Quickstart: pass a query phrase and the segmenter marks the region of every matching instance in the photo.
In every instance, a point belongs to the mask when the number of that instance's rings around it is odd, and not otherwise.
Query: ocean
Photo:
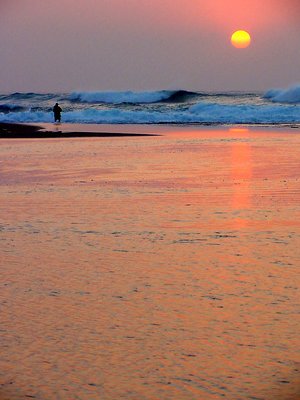
[[[180,90],[166,90],[142,92],[125,91],[121,92],[82,92],[60,93],[16,93],[0,95],[0,122],[48,123],[53,121],[52,107],[57,101],[63,110],[62,122],[71,123],[102,124],[186,124],[217,125],[238,124],[271,126],[290,125],[300,125],[300,85],[296,85],[285,90],[272,89],[264,93],[248,93],[236,92],[214,93]]]

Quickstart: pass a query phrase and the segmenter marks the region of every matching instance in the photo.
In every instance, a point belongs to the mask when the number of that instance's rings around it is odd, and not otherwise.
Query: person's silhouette
[[[58,104],[57,102],[53,108],[54,118],[55,123],[56,122],[61,122],[61,114],[62,110]]]

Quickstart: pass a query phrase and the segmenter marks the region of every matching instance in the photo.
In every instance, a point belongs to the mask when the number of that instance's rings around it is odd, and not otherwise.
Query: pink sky
[[[49,1],[33,0],[0,0],[1,67],[0,72],[0,92],[23,91],[120,90],[146,90],[172,88],[181,88],[195,90],[264,90],[269,88],[286,86],[300,81],[300,54],[299,50],[300,28],[300,4],[299,0],[128,0],[53,0]],[[249,29],[253,39],[251,47],[245,50],[236,50],[230,44],[230,35],[234,29]]]

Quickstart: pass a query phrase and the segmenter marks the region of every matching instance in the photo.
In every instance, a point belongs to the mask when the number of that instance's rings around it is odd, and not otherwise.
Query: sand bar
[[[1,314],[0,400],[32,398],[43,400],[61,399],[108,400],[121,399],[200,400],[231,399],[295,400],[299,398],[300,342],[299,336],[300,188],[299,181],[300,139],[299,130],[227,129],[203,129],[188,127],[145,127],[145,132],[157,133],[161,136],[25,140],[1,139],[0,176]]]
[[[90,124],[92,125],[76,124],[22,124],[0,123],[0,139],[29,139],[63,138],[94,137],[106,137],[139,136],[152,135],[149,133],[138,132],[134,133],[125,131],[119,132],[114,129],[110,129],[107,133],[102,125]]]

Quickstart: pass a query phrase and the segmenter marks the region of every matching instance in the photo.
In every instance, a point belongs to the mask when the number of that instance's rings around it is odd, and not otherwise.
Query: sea
[[[99,124],[169,124],[232,125],[236,124],[274,126],[289,125],[300,127],[300,84],[291,86],[287,89],[271,89],[264,93],[228,92],[209,92],[178,90],[164,90],[140,92],[130,91],[76,91],[68,93],[13,93],[0,95],[0,122],[21,123],[48,123],[53,121],[52,107],[57,101],[63,110],[61,122],[70,123]]]

